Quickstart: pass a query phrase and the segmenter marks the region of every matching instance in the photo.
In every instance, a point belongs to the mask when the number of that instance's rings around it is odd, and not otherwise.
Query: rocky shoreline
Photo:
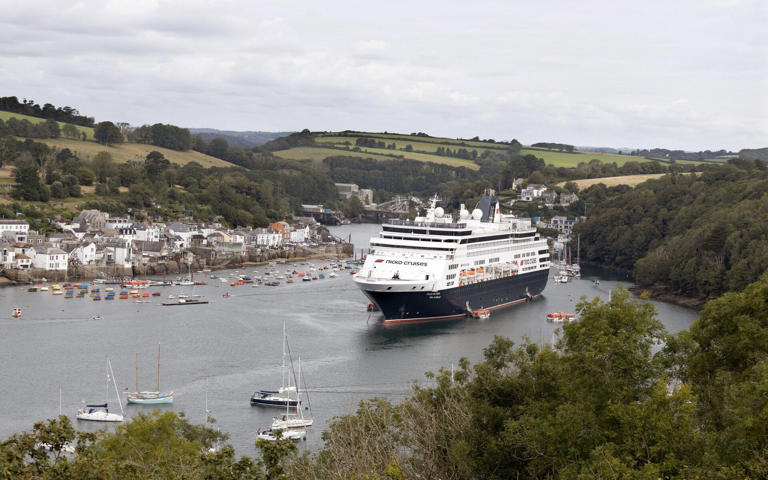
[[[673,293],[668,287],[662,285],[646,286],[635,285],[629,288],[629,290],[639,295],[646,291],[650,298],[672,304],[701,311],[710,299],[705,297],[693,297],[685,296]]]
[[[664,285],[643,286],[635,283],[633,286],[628,288],[632,292],[639,295],[646,291],[650,298],[672,304],[696,310],[701,310],[710,299],[705,297],[695,297],[687,296],[675,293],[668,287]],[[614,266],[601,264],[596,262],[582,261],[582,265],[587,265],[614,272],[619,272],[627,275],[629,280],[634,282],[631,271]]]

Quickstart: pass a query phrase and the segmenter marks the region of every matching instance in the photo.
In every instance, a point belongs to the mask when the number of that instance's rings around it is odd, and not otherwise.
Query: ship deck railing
[[[465,229],[467,225],[466,223],[459,223],[425,222],[418,222],[410,220],[394,219],[389,219],[384,222],[388,225],[403,226],[408,226],[428,228],[435,228],[458,229]]]

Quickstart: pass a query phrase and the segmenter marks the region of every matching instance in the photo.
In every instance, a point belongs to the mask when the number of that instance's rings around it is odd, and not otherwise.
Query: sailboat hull
[[[91,412],[81,411],[77,412],[76,418],[80,420],[92,421],[101,422],[123,422],[124,418],[122,414],[111,413],[101,410]]]
[[[127,402],[134,404],[172,404],[174,400],[174,396],[170,396],[162,395],[164,396],[146,397],[137,397],[132,395],[127,397]]]
[[[271,391],[261,390],[253,394],[250,400],[250,404],[253,406],[258,405],[258,406],[277,407],[283,408],[290,407],[295,407],[300,403],[297,399],[293,398],[279,396],[278,391]]]

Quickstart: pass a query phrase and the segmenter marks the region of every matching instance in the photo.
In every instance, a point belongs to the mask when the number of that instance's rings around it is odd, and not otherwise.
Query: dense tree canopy
[[[608,188],[598,184],[578,194],[589,207],[588,220],[575,229],[581,237],[583,259],[634,271],[637,281],[644,285],[664,285],[679,294],[714,298],[727,291],[740,290],[758,278],[768,266],[768,173],[760,162],[744,162],[740,164],[707,167],[701,174],[687,175],[673,174],[641,184],[634,189],[623,187]]]

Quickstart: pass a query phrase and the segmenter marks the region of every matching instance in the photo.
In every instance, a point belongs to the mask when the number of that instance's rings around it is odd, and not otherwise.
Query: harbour
[[[382,396],[397,402],[409,394],[412,380],[425,381],[423,373],[456,364],[461,356],[477,362],[495,334],[508,337],[517,342],[524,337],[540,343],[551,342],[558,325],[545,320],[548,312],[573,312],[581,296],[607,298],[611,291],[630,282],[584,268],[582,277],[561,285],[550,280],[539,299],[494,312],[487,320],[466,318],[426,324],[380,326],[376,312],[366,312],[367,299],[353,283],[349,270],[340,271],[335,278],[257,287],[248,284],[237,286],[210,279],[207,285],[160,287],[163,297],[139,305],[131,299],[93,302],[90,298],[66,298],[46,292],[30,293],[18,286],[0,290],[5,315],[0,316],[2,369],[0,383],[5,394],[0,401],[0,434],[4,438],[19,431],[31,429],[33,422],[58,415],[58,389],[62,388],[62,413],[69,415],[82,431],[114,427],[74,421],[75,410],[84,402],[104,402],[104,358],[110,357],[119,391],[133,386],[136,353],[140,354],[139,374],[151,381],[158,342],[163,346],[162,388],[185,393],[161,408],[185,413],[192,422],[203,424],[207,378],[208,410],[217,421],[214,426],[231,435],[230,442],[240,454],[253,455],[257,430],[268,426],[279,411],[249,406],[249,397],[258,389],[275,389],[279,386],[283,321],[293,353],[300,355],[316,422],[301,445],[306,449],[320,444],[320,434],[331,417],[354,412],[360,399]],[[671,332],[688,327],[697,316],[696,311],[653,301],[660,319]],[[332,234],[342,238],[352,237],[358,255],[367,248],[368,239],[378,233],[380,225],[360,224],[332,227]],[[170,310],[159,306],[169,295],[197,295],[211,303]],[[329,262],[316,260],[276,265],[281,271],[320,268]],[[266,266],[214,272],[217,277],[233,278],[265,271]],[[149,405],[125,405],[127,418],[152,409]],[[17,305],[24,313],[19,319],[11,317],[10,313]]]

